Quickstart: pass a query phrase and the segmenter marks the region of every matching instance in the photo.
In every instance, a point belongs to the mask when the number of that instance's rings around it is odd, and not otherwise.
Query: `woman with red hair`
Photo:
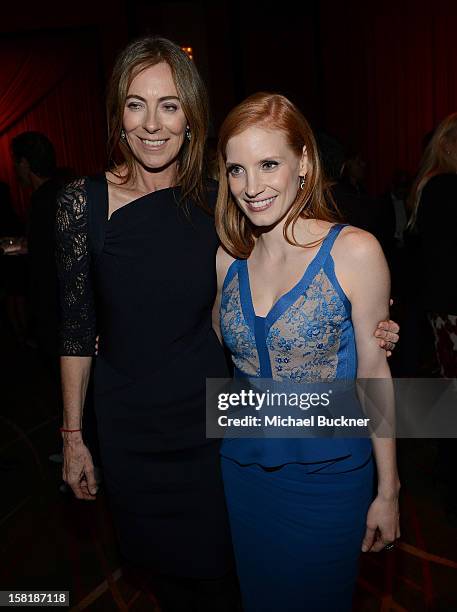
[[[295,106],[283,96],[261,93],[249,97],[230,113],[221,127],[218,149],[220,180],[216,212],[216,226],[222,245],[217,254],[218,296],[214,312],[215,326],[232,355],[236,377],[269,378],[279,382],[309,382],[362,378],[391,378],[385,352],[380,350],[371,330],[388,315],[390,281],[387,265],[377,240],[368,232],[342,224],[324,184],[315,141],[308,123]],[[272,439],[226,439],[221,448],[224,484],[245,612],[350,611],[360,551],[376,551],[391,547],[399,536],[398,479],[393,438]],[[373,500],[373,471],[375,462],[378,479],[377,494]]]

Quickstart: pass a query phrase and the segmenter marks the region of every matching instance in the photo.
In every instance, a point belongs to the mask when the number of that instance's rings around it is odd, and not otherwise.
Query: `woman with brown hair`
[[[215,183],[205,180],[203,165],[208,113],[205,88],[192,62],[173,42],[158,38],[145,38],[131,44],[118,58],[111,80],[108,99],[109,141],[111,151],[120,150],[122,161],[101,177],[77,179],[60,196],[57,220],[58,256],[62,290],[63,320],[61,360],[64,400],[64,478],[79,499],[94,500],[96,492],[92,460],[81,433],[82,410],[97,333],[101,335],[95,367],[94,396],[104,477],[123,556],[132,563],[148,568],[156,574],[152,585],[164,611],[232,611],[238,608],[230,537],[220,474],[219,443],[205,438],[205,377],[227,377],[226,360],[211,326],[211,310],[216,290],[214,261],[218,243],[213,218],[207,211],[216,195]]]
[[[82,410],[97,331],[101,337],[95,367],[95,404],[104,476],[123,556],[161,575],[153,581],[164,611],[210,610],[220,612],[237,609],[232,577],[233,559],[220,472],[219,442],[205,437],[205,378],[228,376],[224,354],[211,325],[211,312],[216,293],[215,255],[219,244],[212,217],[206,210],[214,208],[217,184],[206,179],[203,159],[208,120],[206,92],[193,62],[172,41],[147,37],[130,44],[117,59],[108,93],[109,151],[119,153],[121,161],[100,177],[79,179],[60,198],[57,221],[63,313],[62,372],[64,399],[64,478],[79,499],[94,500],[96,492],[92,460],[81,433]],[[397,338],[395,325],[384,324],[379,340],[388,350]]]
[[[361,378],[390,378],[389,366],[371,333],[377,321],[389,314],[389,272],[377,239],[365,231],[340,223],[324,184],[315,140],[307,121],[290,101],[279,95],[258,92],[233,109],[221,126],[218,150],[220,185],[216,209],[216,226],[223,246],[217,251],[218,297],[214,311],[215,325],[231,353],[236,376],[299,383]],[[223,476],[237,566],[245,612],[299,611],[327,612],[350,611],[360,549],[376,551],[391,547],[399,535],[398,508],[399,481],[396,467],[395,442],[392,438],[274,438],[226,438],[221,448]],[[373,451],[378,475],[377,494],[373,500]],[[393,410],[390,391],[384,398],[384,409]]]

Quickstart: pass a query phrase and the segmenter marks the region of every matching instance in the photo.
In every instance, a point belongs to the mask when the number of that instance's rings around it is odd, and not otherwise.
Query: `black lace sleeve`
[[[85,179],[78,179],[65,187],[59,195],[57,203],[56,228],[56,253],[60,290],[61,316],[60,341],[60,354],[66,356],[93,356],[95,348],[96,325],[95,316],[95,306],[91,275],[91,267],[88,237],[88,222],[87,199],[85,184]]]

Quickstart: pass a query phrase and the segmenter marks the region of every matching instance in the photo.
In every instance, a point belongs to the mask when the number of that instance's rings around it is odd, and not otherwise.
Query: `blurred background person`
[[[412,213],[410,225],[418,233],[422,256],[423,272],[422,276],[424,289],[423,302],[434,332],[436,350],[441,376],[452,378],[457,377],[457,284],[456,280],[457,252],[456,228],[457,218],[457,112],[446,118],[437,128],[424,153],[419,173],[414,183],[410,200]]]
[[[17,337],[22,335],[25,329],[25,312],[24,297],[21,284],[16,282],[15,275],[17,261],[10,258],[0,257],[0,320],[2,326],[7,325],[12,327]],[[12,205],[9,185],[1,180],[0,185],[0,256],[18,248],[18,239],[23,233],[23,227]]]
[[[359,194],[366,194],[367,192],[365,184],[366,169],[367,165],[360,152],[354,151],[349,154],[343,163],[340,173],[340,184],[344,186],[348,192]]]
[[[413,232],[417,235],[421,258],[419,262],[423,287],[422,303],[432,327],[440,376],[444,378],[457,378],[457,241],[456,237],[457,217],[457,113],[453,113],[444,119],[434,132],[424,152],[420,168],[411,192],[410,203],[412,213],[410,223]],[[455,520],[457,516],[457,502],[456,475],[454,465],[456,444],[454,439],[440,439],[438,443],[438,455],[436,467],[437,477],[444,483],[445,489],[444,501],[447,513]]]
[[[23,230],[22,225],[18,217],[13,208],[11,199],[10,190],[8,184],[0,180],[0,237],[15,236],[20,236]]]
[[[391,271],[392,283],[392,295],[397,298],[401,294],[404,280],[404,254],[405,240],[404,235],[408,221],[408,215],[406,205],[407,200],[411,186],[411,177],[406,171],[398,170],[393,174],[390,186],[379,198],[380,205],[385,221],[384,226],[385,230],[384,235],[384,251]]]
[[[54,147],[48,138],[42,133],[31,131],[21,133],[12,140],[11,149],[18,180],[22,186],[32,190],[30,201],[28,236],[29,270],[29,335],[32,342],[49,361],[50,366],[57,374],[58,368],[57,342],[59,307],[57,273],[55,258],[55,223],[57,195],[63,184],[56,171],[56,156]]]
[[[374,234],[380,243],[387,258],[391,247],[392,237],[395,230],[395,219],[393,211],[379,198],[372,197],[367,191],[365,185],[366,168],[367,164],[360,153],[355,151],[347,151],[345,146],[336,139],[322,131],[317,138],[318,147],[326,179],[331,183],[331,192],[336,205],[344,220],[350,224]]]
[[[10,329],[13,335],[20,344],[25,341],[27,325],[26,299],[28,280],[28,271],[24,233],[24,226],[14,210],[8,183],[0,182],[0,315],[1,325]]]

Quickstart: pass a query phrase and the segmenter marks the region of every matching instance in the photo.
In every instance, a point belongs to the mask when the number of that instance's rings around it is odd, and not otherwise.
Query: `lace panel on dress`
[[[232,360],[235,366],[244,373],[250,376],[260,376],[260,367],[255,338],[250,328],[245,320],[241,304],[238,274],[235,274],[222,293],[220,313],[221,315],[221,329],[224,341],[232,355]]]
[[[313,381],[336,378],[338,364],[338,355],[343,329],[342,325],[347,318],[346,310],[342,301],[325,273],[322,269],[315,277],[304,293],[274,322],[270,329],[266,340],[269,351],[273,378],[277,380],[291,380],[296,382]]]
[[[60,343],[60,355],[89,356],[94,354],[96,330],[94,298],[91,275],[91,259],[89,249],[87,199],[85,185],[85,179],[78,179],[66,186],[59,195],[57,202],[56,229],[56,257],[60,288],[61,318]]]

